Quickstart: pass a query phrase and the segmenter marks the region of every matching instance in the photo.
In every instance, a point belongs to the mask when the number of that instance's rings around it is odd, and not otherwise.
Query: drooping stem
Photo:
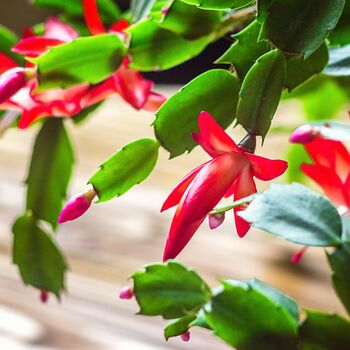
[[[238,200],[234,202],[230,205],[215,209],[208,213],[212,215],[219,214],[223,213],[237,207],[241,207],[242,205],[251,203],[259,194],[260,193],[255,193],[257,194],[254,194],[245,198]]]
[[[245,151],[253,154],[255,153],[256,145],[256,135],[250,134],[249,133],[240,141],[239,146],[241,148]]]

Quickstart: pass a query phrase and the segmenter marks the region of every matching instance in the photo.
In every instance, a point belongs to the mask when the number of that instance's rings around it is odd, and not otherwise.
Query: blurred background
[[[160,260],[173,211],[160,214],[159,210],[168,193],[184,174],[207,159],[203,151],[197,148],[190,154],[169,161],[167,152],[162,150],[155,171],[143,184],[134,188],[124,196],[113,201],[94,206],[87,214],[77,221],[63,225],[58,232],[58,241],[66,254],[70,265],[66,293],[59,302],[52,297],[47,304],[40,303],[37,291],[22,284],[16,268],[11,262],[11,226],[15,217],[23,211],[25,192],[24,181],[37,127],[25,131],[9,130],[0,140],[0,350],[92,349],[141,350],[179,349],[224,350],[230,348],[203,330],[194,330],[189,344],[175,338],[165,343],[162,332],[164,322],[160,319],[151,319],[135,315],[137,307],[134,301],[122,301],[118,299],[118,291],[128,283],[128,277],[145,264]],[[242,279],[256,277],[295,297],[302,307],[317,308],[326,311],[344,313],[331,287],[331,277],[324,253],[321,249],[309,249],[301,263],[295,266],[290,263],[290,258],[300,247],[271,237],[253,229],[243,241],[234,234],[233,215],[228,214],[225,223],[218,230],[210,231],[206,221],[178,259],[196,270],[214,287],[218,280],[227,278]],[[154,117],[151,113],[135,111],[116,96],[103,105],[94,116],[78,127],[69,126],[76,153],[76,167],[69,194],[83,191],[87,180],[100,163],[125,144],[139,137],[154,136],[150,125]],[[224,40],[210,48],[195,61],[153,77],[158,81],[157,91],[170,96],[179,89],[180,85],[205,70],[231,43]],[[39,22],[47,16],[48,11],[32,7],[24,0],[2,0],[0,6],[0,22],[20,34],[23,28]],[[276,130],[296,125],[303,120],[303,107],[292,100],[282,104],[274,119]],[[258,154],[273,158],[286,158],[288,132],[274,132],[266,139],[264,147]],[[240,130],[230,128],[229,133],[237,142],[244,136]],[[344,106],[336,113],[345,117]]]

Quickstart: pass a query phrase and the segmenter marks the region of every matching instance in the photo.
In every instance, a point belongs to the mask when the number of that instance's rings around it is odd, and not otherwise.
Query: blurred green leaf
[[[239,350],[295,350],[297,347],[297,323],[285,307],[278,303],[246,284],[245,282],[224,282],[221,290],[214,295],[210,303],[205,307],[206,315],[206,319],[216,335],[229,344]]]
[[[330,44],[333,46],[341,46],[345,45],[350,44],[350,20],[349,22],[350,14],[350,1],[346,0],[344,9],[342,14],[337,24],[337,25],[330,34],[329,37]]]
[[[261,29],[260,23],[255,20],[243,30],[237,34],[232,37],[237,40],[215,63],[221,63],[232,64],[234,67],[240,80],[243,80],[245,76],[250,69],[258,58],[270,50],[270,46],[267,41],[258,41],[259,34]]]
[[[197,77],[186,85],[163,104],[156,114],[156,119],[153,124],[156,136],[163,147],[169,151],[171,157],[175,157],[193,149],[196,145],[191,136],[192,131],[198,131],[198,118],[199,114],[202,110],[210,112],[223,128],[229,127],[235,117],[235,113],[237,105],[239,86],[239,80],[226,70],[218,69],[208,71]]]
[[[338,296],[342,302],[344,306],[350,315],[350,277],[350,243],[343,243],[342,245],[333,250],[333,252],[327,254],[328,261],[332,269],[332,276],[333,284]]]
[[[197,316],[196,313],[189,313],[189,314],[182,317],[174,320],[172,321],[165,327],[164,332],[164,336],[167,341],[170,337],[175,337],[180,335],[186,332],[190,327],[191,322],[195,320]]]
[[[300,332],[303,350],[344,350],[349,348],[350,344],[350,322],[347,320],[335,314],[326,314],[316,311],[306,310],[307,316],[300,328]]]
[[[45,290],[54,293],[58,298],[64,287],[64,274],[67,269],[67,265],[63,256],[59,249],[56,245],[51,235],[44,231],[38,224],[37,220],[29,214],[25,214],[17,219],[13,227],[14,238],[13,249],[13,261],[19,268],[20,273],[25,284],[29,284],[37,288]]]
[[[83,122],[101,106],[103,102],[98,102],[100,103],[96,103],[84,109],[73,117],[72,120],[75,124],[80,124]]]
[[[61,11],[73,16],[83,17],[82,0],[32,0],[33,4],[41,7],[45,7]],[[121,14],[116,2],[112,0],[97,0],[98,7],[100,15],[104,23],[108,24],[112,24],[119,20],[120,14]]]
[[[32,212],[33,216],[37,219],[43,220],[50,223],[54,229],[57,224],[57,219],[62,208],[63,201],[66,197],[67,188],[72,172],[74,160],[73,151],[62,118],[51,118],[46,119],[37,137],[34,146],[29,172],[26,182],[27,186],[27,201],[26,208]]]
[[[2,52],[14,59],[19,65],[23,65],[24,64],[24,60],[23,56],[17,54],[12,52],[11,49],[17,42],[18,38],[16,34],[4,26],[0,25],[0,52]]]
[[[303,172],[301,172],[300,167],[302,163],[310,163],[311,160],[303,145],[299,144],[288,144],[287,156],[288,164],[287,172],[286,173],[288,182],[303,182],[305,176]]]
[[[130,67],[141,71],[164,70],[180,64],[201,53],[212,40],[211,36],[205,36],[195,40],[186,40],[180,35],[160,27],[158,24],[150,19],[146,19],[126,29],[131,35],[131,39],[129,52],[132,57]]]
[[[173,261],[165,262],[167,263],[147,265],[143,271],[136,272],[132,277],[134,281],[134,293],[140,308],[139,314],[151,316],[161,315],[166,319],[171,319],[185,316],[194,309],[202,306],[208,301],[211,295],[211,291],[205,282],[193,271],[188,269],[180,263]]]
[[[117,196],[120,196],[129,190],[130,188],[146,179],[152,171],[157,161],[159,145],[156,140],[144,138],[128,144],[118,151],[102,164],[97,172],[87,182],[93,186],[99,198],[98,202],[107,201]]]
[[[294,183],[290,185],[272,184],[268,190],[262,193],[253,200],[246,210],[239,213],[242,218],[251,223],[255,227],[268,232],[278,237],[300,244],[308,246],[335,246],[341,244],[342,224],[340,217],[337,210],[327,198],[297,183]]]
[[[267,38],[280,49],[288,53],[302,54],[307,58],[319,47],[326,38],[331,30],[335,27],[340,17],[344,7],[345,0],[308,0],[306,3],[305,0],[274,0],[268,9],[267,16],[262,26],[261,38]]]
[[[234,9],[238,9],[247,5],[253,2],[253,0],[181,0],[184,2],[188,4],[194,5],[203,9],[216,10]]]
[[[270,127],[272,119],[279,103],[281,96],[285,78],[286,68],[285,58],[282,52],[278,50],[273,50],[261,56],[251,68],[244,79],[240,92],[240,96],[237,111],[237,122],[243,126],[249,133],[265,137]]]
[[[53,47],[48,51],[39,57],[31,60],[38,65],[39,79],[39,89],[41,90],[55,87],[60,88],[65,88],[79,83],[86,82],[94,84],[102,81],[112,74],[119,67],[126,52],[126,47],[118,35],[112,34],[105,34],[96,36],[79,38],[69,43]]]

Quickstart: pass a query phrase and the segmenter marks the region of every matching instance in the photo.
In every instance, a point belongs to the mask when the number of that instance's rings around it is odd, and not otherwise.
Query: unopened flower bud
[[[182,341],[187,342],[190,340],[190,333],[191,332],[187,331],[184,333],[180,335],[182,336],[180,336]]]
[[[81,194],[78,194],[69,199],[59,216],[58,221],[59,224],[63,223],[67,221],[75,220],[77,218],[81,216],[88,210],[91,205],[92,201],[95,197],[97,195],[94,189],[91,189],[86,192]]]
[[[304,254],[308,248],[306,245],[305,247],[304,247],[296,253],[295,253],[291,259],[291,262],[294,264],[298,264],[302,258]]]
[[[320,132],[318,127],[314,127],[310,125],[306,124],[302,125],[295,130],[290,137],[289,141],[293,143],[299,143],[304,144],[313,141],[316,137],[320,135]]]
[[[43,289],[41,289],[40,292],[40,300],[42,303],[46,303],[48,301],[49,295],[47,291]]]
[[[7,100],[19,91],[23,87],[24,87],[27,81],[26,73],[24,68],[14,68],[7,71],[0,76],[0,104]]]
[[[218,214],[209,214],[208,218],[209,220],[209,225],[210,229],[214,229],[218,227],[224,222],[225,218],[225,213],[220,213]]]
[[[167,14],[169,10],[169,8],[165,7],[164,9],[163,7],[161,11],[162,15],[167,15]]]
[[[133,298],[134,297],[134,293],[132,288],[128,286],[125,287],[120,291],[119,296],[120,299],[124,299],[128,300]]]

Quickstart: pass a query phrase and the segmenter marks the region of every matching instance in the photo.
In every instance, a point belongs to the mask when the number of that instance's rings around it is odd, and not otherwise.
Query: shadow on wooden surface
[[[230,349],[205,331],[193,330],[191,343],[184,343],[177,339],[165,342],[162,335],[163,320],[133,315],[137,312],[136,303],[118,300],[118,291],[125,285],[130,274],[147,263],[161,260],[163,246],[173,212],[160,214],[159,209],[167,194],[186,172],[208,158],[202,150],[196,149],[188,156],[179,157],[169,162],[167,152],[162,151],[155,171],[148,180],[122,197],[111,202],[95,205],[81,220],[63,225],[58,232],[58,240],[68,257],[71,270],[68,277],[68,292],[59,303],[52,299],[45,306],[39,302],[37,292],[22,285],[16,269],[11,263],[11,225],[15,217],[23,210],[24,196],[23,182],[34,136],[37,131],[35,127],[27,131],[10,130],[0,141],[0,304],[0,349],[9,350],[26,349],[30,350],[63,349],[86,350],[111,349],[134,350],[187,349]],[[228,215],[224,225],[215,231],[209,231],[206,221],[178,259],[200,272],[214,286],[217,279],[226,278],[242,279],[256,277],[277,287],[296,298],[302,307],[319,308],[326,311],[343,311],[331,287],[330,274],[323,251],[319,249],[310,249],[300,265],[294,267],[290,262],[290,258],[299,247],[252,230],[244,240],[237,238],[234,231],[233,216]],[[153,136],[150,125],[153,118],[152,114],[141,112],[137,113],[115,97],[81,127],[70,127],[77,155],[77,164],[70,194],[86,189],[85,183],[101,162],[126,143],[140,137]],[[282,157],[288,135],[267,137],[263,155],[271,157]],[[280,108],[277,118],[278,123],[289,121],[296,123],[297,106],[285,105]],[[231,129],[230,133],[238,142],[243,133]],[[164,88],[167,95],[171,95],[175,88]]]

